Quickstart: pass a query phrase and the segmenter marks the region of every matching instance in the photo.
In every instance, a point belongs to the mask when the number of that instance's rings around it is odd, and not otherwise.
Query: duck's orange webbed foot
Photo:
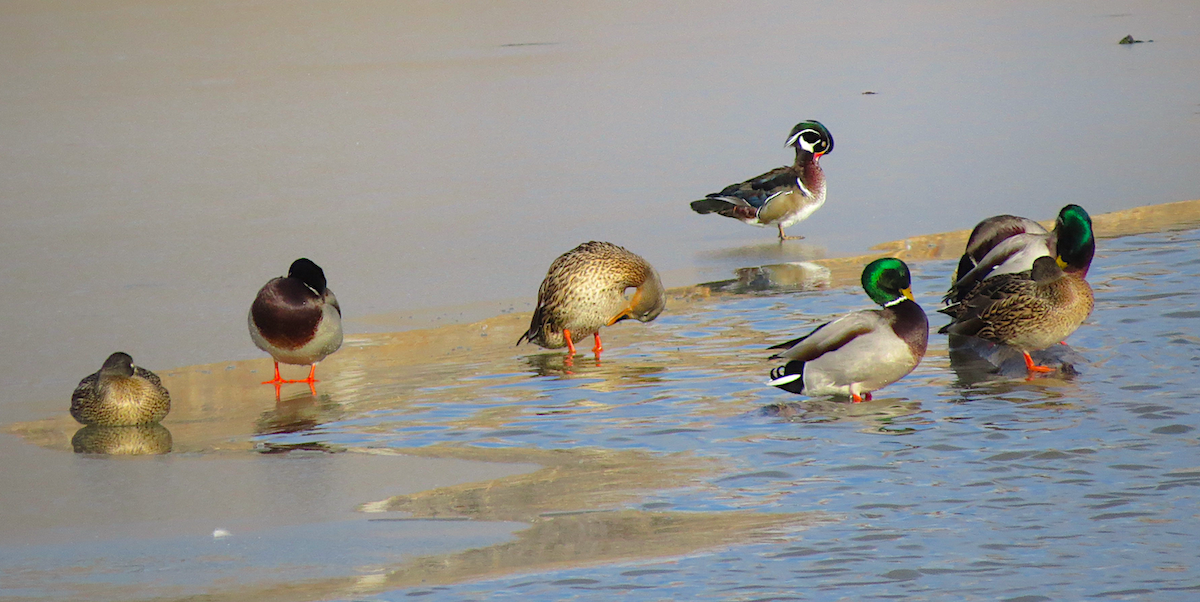
[[[564,329],[563,332],[564,339],[566,342],[567,347],[569,356],[574,356],[577,352],[575,347],[573,343],[572,336],[569,330]]]
[[[1028,352],[1023,352],[1023,354],[1027,370],[1032,373],[1046,373],[1055,372],[1054,368],[1035,364],[1031,356]]]
[[[272,380],[264,381],[260,384],[273,384],[277,386],[282,383],[291,382],[281,378],[279,370],[279,366],[278,362],[274,362],[274,377]]]
[[[598,331],[594,335],[595,345],[592,350],[598,357],[603,350],[603,349]]]

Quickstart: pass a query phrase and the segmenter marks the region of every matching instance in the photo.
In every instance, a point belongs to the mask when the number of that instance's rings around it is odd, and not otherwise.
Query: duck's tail
[[[693,210],[700,214],[716,213],[720,215],[737,219],[753,219],[757,217],[757,209],[745,203],[739,204],[722,197],[711,197],[694,201],[690,205]]]
[[[542,339],[542,333],[544,325],[542,317],[542,309],[539,305],[534,311],[529,329],[521,335],[515,345],[518,346],[523,342],[528,342],[536,345],[538,341]]]
[[[803,373],[805,362],[797,360],[793,360],[783,366],[773,369],[770,374],[771,379],[767,384],[795,394],[804,394],[804,388]]]

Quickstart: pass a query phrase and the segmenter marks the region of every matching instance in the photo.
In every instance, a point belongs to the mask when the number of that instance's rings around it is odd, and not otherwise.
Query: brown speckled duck
[[[130,426],[156,423],[165,418],[170,409],[170,398],[167,389],[162,386],[160,378],[152,372],[134,364],[131,356],[122,352],[116,352],[109,356],[99,371],[82,379],[72,395],[70,413],[80,424],[102,426]]]
[[[270,354],[274,360],[274,379],[262,384],[275,384],[297,382],[315,383],[315,365],[341,347],[343,340],[340,306],[333,292],[327,288],[323,270],[309,259],[301,258],[292,262],[287,276],[272,279],[261,288],[250,309],[248,321],[251,338],[258,348]],[[310,365],[309,378],[301,380],[285,380],[280,377],[279,362],[296,365]]]
[[[1035,259],[1029,272],[999,275],[985,280],[963,301],[939,310],[953,317],[951,322],[938,331],[952,335],[971,336],[1011,346],[1022,352],[1029,372],[1051,372],[1051,368],[1035,364],[1029,352],[1045,349],[1063,340],[1075,331],[1090,314],[1094,305],[1093,292],[1080,271],[1064,272],[1065,260],[1043,256]]]
[[[599,329],[630,317],[645,323],[654,320],[665,307],[665,295],[658,274],[650,264],[641,257],[611,243],[594,241],[582,244],[554,260],[539,289],[538,300],[529,329],[518,339],[517,344],[527,341],[552,350],[566,346],[570,355],[576,354],[575,343],[590,335],[595,337],[594,352],[598,355],[602,350]],[[630,288],[636,289],[631,298],[626,298],[625,291]]]
[[[1086,278],[1096,248],[1091,217],[1080,205],[1068,204],[1059,211],[1053,232],[1047,232],[1041,225],[1026,218],[1009,215],[999,215],[981,221],[973,230],[952,280],[952,285],[944,300],[948,302],[959,302],[966,298],[979,283],[989,278],[1012,273],[1028,272],[1036,258],[1042,256],[1059,257],[1063,260],[1062,269],[1068,273],[1075,272]]]

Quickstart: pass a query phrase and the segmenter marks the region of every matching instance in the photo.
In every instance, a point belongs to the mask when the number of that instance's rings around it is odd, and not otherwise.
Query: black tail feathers
[[[722,213],[723,210],[728,211],[732,204],[727,201],[709,198],[693,201],[690,205],[693,210],[699,214]]]
[[[805,363],[802,361],[795,360],[789,362],[783,366],[773,369],[770,373],[773,386],[795,394],[804,394],[804,385],[803,372]],[[785,382],[776,384],[774,381],[782,379],[791,375],[792,379]]]

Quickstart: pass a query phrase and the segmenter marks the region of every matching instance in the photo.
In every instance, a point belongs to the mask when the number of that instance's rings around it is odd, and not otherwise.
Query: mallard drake
[[[645,259],[621,247],[610,243],[592,241],[580,245],[555,259],[539,289],[537,304],[528,330],[518,339],[517,344],[527,341],[545,348],[556,349],[566,346],[571,357],[576,353],[575,343],[591,335],[595,338],[594,352],[598,355],[602,350],[599,328],[630,318],[645,322],[653,321],[665,308],[665,294],[658,274]],[[625,291],[630,288],[636,289],[630,298],[625,298]]]
[[[721,191],[691,203],[691,208],[699,214],[716,213],[758,226],[777,225],[780,240],[804,238],[800,236],[790,237],[784,234],[784,228],[805,219],[824,204],[826,196],[826,183],[824,174],[819,164],[819,158],[833,150],[835,141],[829,132],[819,121],[806,121],[794,126],[785,145],[795,147],[796,157],[793,165],[777,168],[744,182],[731,185]]]
[[[70,412],[73,418],[85,425],[108,426],[130,426],[156,423],[165,418],[170,409],[170,395],[157,375],[147,369],[134,365],[131,356],[122,352],[115,352],[108,357],[99,371],[82,379],[72,394]]]
[[[938,331],[949,335],[972,336],[1010,346],[1022,352],[1029,372],[1050,372],[1051,368],[1035,364],[1029,352],[1044,349],[1062,341],[1075,331],[1090,314],[1094,305],[1093,292],[1080,271],[1064,272],[1065,261],[1044,256],[1035,259],[1031,271],[1017,274],[1004,274],[985,280],[962,301],[939,310],[953,317],[952,321]]]
[[[909,269],[903,261],[895,258],[882,258],[869,263],[862,272],[861,283],[867,295],[884,309],[855,311],[821,325],[806,336],[770,347],[785,350],[769,358],[791,360],[786,364],[771,371],[769,384],[793,393],[811,396],[834,395],[849,395],[855,403],[871,399],[870,393],[902,378],[917,366],[925,354],[929,332],[927,315],[913,299]]]
[[[273,384],[300,382],[315,383],[315,365],[341,347],[343,340],[340,306],[333,292],[328,288],[323,270],[308,258],[299,258],[292,263],[287,276],[272,279],[260,289],[250,309],[248,322],[251,338],[258,348],[270,354],[274,361],[274,379],[262,384]],[[301,380],[285,380],[280,377],[279,362],[296,365],[310,365],[309,378]]]
[[[1096,250],[1091,218],[1083,208],[1073,203],[1063,207],[1058,214],[1053,231],[1048,232],[1040,224],[1026,218],[1008,215],[995,216],[981,221],[973,230],[954,275],[952,284],[944,300],[948,302],[959,302],[966,298],[979,283],[988,278],[1004,274],[1028,272],[1036,258],[1042,256],[1059,257],[1063,259],[1066,271],[1079,273],[1085,278]]]

